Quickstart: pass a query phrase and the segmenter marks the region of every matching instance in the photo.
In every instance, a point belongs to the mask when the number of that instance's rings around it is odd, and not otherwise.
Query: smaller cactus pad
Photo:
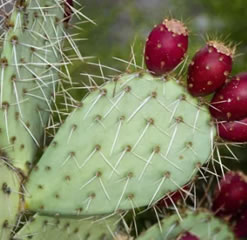
[[[196,99],[190,96],[184,88],[173,79],[156,78],[147,74],[134,73],[121,76],[116,80],[107,83],[99,89],[95,90],[85,98],[81,106],[70,115],[62,126],[51,144],[31,174],[26,187],[32,197],[26,199],[26,208],[47,214],[84,215],[109,213],[122,209],[128,209],[152,204],[166,194],[180,188],[190,181],[197,171],[210,157],[215,133],[214,126],[210,125],[210,116],[207,109],[199,104]]]
[[[59,68],[63,65],[63,54],[62,50],[64,37],[63,10],[59,2],[51,0],[31,0],[27,1],[16,1],[16,3],[8,23],[1,55],[0,60],[0,139],[1,137],[0,147],[6,149],[6,154],[9,160],[16,167],[21,169],[26,175],[35,160],[35,155],[38,147],[41,148],[43,143],[42,137],[49,117],[52,110],[52,101],[55,96],[56,85],[64,75]]]
[[[51,240],[55,239],[64,240],[109,240],[115,239],[117,232],[118,225],[119,221],[119,216],[114,216],[109,218],[103,219],[93,219],[89,220],[83,219],[79,220],[73,219],[47,217],[43,216],[35,215],[14,237],[15,240],[30,240],[28,239],[37,240]]]
[[[157,224],[148,229],[148,230],[139,236],[136,240],[148,240],[152,239],[159,240],[172,240],[176,239],[181,233],[185,232],[189,232],[197,237],[201,240],[210,240],[214,239],[221,240],[234,240],[235,238],[233,233],[227,224],[213,216],[212,213],[202,209],[199,209],[195,211],[187,210],[181,213],[181,220],[177,214],[172,215],[163,219],[160,223],[160,226]]]
[[[0,214],[0,239],[3,240],[8,240],[12,232],[13,225],[14,226],[15,226],[19,209],[20,195],[18,194],[20,191],[20,177],[17,172],[5,165],[1,159],[0,166],[0,207],[1,205]]]

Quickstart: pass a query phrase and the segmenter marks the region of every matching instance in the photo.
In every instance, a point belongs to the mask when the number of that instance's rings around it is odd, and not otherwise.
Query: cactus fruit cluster
[[[209,41],[206,46],[197,52],[188,68],[187,84],[175,71],[182,64],[186,66],[189,32],[187,28],[182,22],[175,19],[166,19],[152,30],[146,42],[144,57],[148,70],[126,72],[110,78],[100,86],[95,84],[80,102],[75,101],[66,89],[66,85],[73,86],[68,65],[77,60],[86,60],[81,55],[72,36],[68,33],[73,15],[93,22],[77,9],[78,2],[71,0],[17,0],[9,17],[5,21],[0,63],[0,240],[42,239],[123,240],[131,239],[142,240],[149,239],[204,240],[208,239],[231,240],[242,237],[247,237],[245,226],[247,222],[247,177],[241,172],[229,172],[225,174],[218,147],[224,140],[242,142],[247,141],[247,113],[244,107],[246,102],[245,86],[247,77],[246,73],[230,77],[235,49],[214,40]],[[66,107],[71,106],[73,109],[65,120],[60,117],[57,96],[63,96]],[[47,130],[57,128],[51,141],[47,141]],[[208,184],[204,194],[198,193],[202,181]],[[209,182],[215,178],[219,186],[210,188]],[[215,163],[219,163],[223,178],[219,182],[219,172]],[[210,104],[203,96],[214,93]],[[67,53],[65,46],[73,53],[71,58]],[[227,144],[228,150],[234,155]]]

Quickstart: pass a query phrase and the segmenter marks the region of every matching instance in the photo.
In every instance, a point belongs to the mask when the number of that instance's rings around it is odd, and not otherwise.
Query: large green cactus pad
[[[12,232],[13,227],[15,226],[19,209],[20,195],[19,196],[20,188],[20,182],[21,180],[19,174],[9,167],[1,160],[0,165],[0,208],[1,206],[0,213],[0,239],[3,240],[8,240]]]
[[[14,236],[14,239],[19,240],[26,240],[30,239],[35,240],[51,240],[55,239],[64,240],[109,240],[115,239],[117,232],[118,225],[120,216],[116,216],[104,219],[93,219],[87,220],[81,219],[81,220],[61,218],[56,218],[36,215]]]
[[[176,239],[181,233],[185,232],[189,232],[196,236],[201,240],[210,240],[214,239],[221,240],[234,240],[235,238],[233,233],[229,226],[224,222],[219,219],[215,218],[211,213],[205,210],[200,209],[193,211],[187,210],[181,214],[182,219],[180,219],[178,215],[175,214],[165,218],[158,224],[155,225],[139,236],[136,240],[149,240],[153,239],[158,240],[172,240]]]
[[[150,75],[136,73],[122,76],[109,82],[86,97],[81,106],[71,114],[60,129],[49,147],[32,173],[26,186],[31,196],[27,200],[27,208],[47,214],[84,215],[109,213],[122,209],[129,209],[151,204],[169,192],[176,190],[191,180],[203,163],[207,161],[211,153],[215,131],[214,127],[210,125],[210,116],[207,109],[199,105],[196,99],[190,96],[183,87],[176,83],[174,79],[166,80],[162,78],[155,78]]]
[[[63,6],[58,1],[50,0],[30,0],[26,1],[17,1],[13,12],[7,26],[8,30],[5,36],[3,48],[0,61],[0,137],[0,147],[6,149],[5,154],[14,166],[21,169],[26,173],[29,169],[30,165],[34,160],[34,157],[38,147],[42,147],[42,138],[46,124],[52,108],[52,101],[56,85],[60,78],[59,73],[62,73],[59,69],[62,64],[62,45],[64,37]]]

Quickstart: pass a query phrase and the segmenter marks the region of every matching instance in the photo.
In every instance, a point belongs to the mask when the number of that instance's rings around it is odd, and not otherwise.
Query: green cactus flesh
[[[95,90],[84,99],[82,104],[69,116],[56,135],[53,141],[31,174],[26,186],[30,196],[26,201],[26,208],[46,214],[83,215],[112,213],[120,209],[128,209],[152,204],[166,194],[178,189],[191,180],[201,166],[210,158],[213,146],[213,140],[215,133],[215,128],[210,123],[210,116],[207,109],[201,105],[192,97],[173,79],[155,78],[148,74],[137,73],[124,75],[107,83],[99,89]]]
[[[20,188],[20,178],[19,174],[9,167],[2,161],[0,167],[0,201],[1,205],[0,216],[0,238],[1,240],[5,240],[9,239],[10,234],[11,236],[13,226],[15,226],[19,209],[20,195],[19,196]]]
[[[221,220],[214,217],[211,213],[206,210],[200,209],[195,211],[187,210],[183,213],[182,213],[180,217],[176,214],[170,216],[163,219],[160,223],[155,225],[150,228],[145,232],[139,236],[136,240],[148,240],[152,239],[159,240],[172,240],[176,239],[182,233],[187,231],[198,237],[201,240],[210,240],[214,239],[221,240],[234,240],[235,238],[233,232],[227,224]]]
[[[54,239],[65,240],[110,240],[114,239],[117,233],[119,220],[119,216],[115,216],[103,219],[83,219],[79,220],[75,219],[57,218],[35,215],[20,231],[15,234],[14,239],[19,240],[24,240],[28,239],[37,240],[50,240]]]
[[[42,147],[42,137],[51,109],[52,97],[56,84],[59,80],[60,68],[62,56],[62,45],[64,32],[62,18],[63,20],[63,7],[57,5],[56,1],[48,0],[31,0],[27,1],[17,1],[15,8],[8,23],[8,30],[5,36],[3,48],[0,61],[1,66],[0,73],[0,147],[5,150],[5,154],[14,166],[21,169],[26,173],[33,160],[37,147]]]

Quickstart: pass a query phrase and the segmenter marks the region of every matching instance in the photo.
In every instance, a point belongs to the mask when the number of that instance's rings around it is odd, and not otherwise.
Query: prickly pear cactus
[[[152,239],[159,240],[172,240],[177,239],[181,233],[186,232],[190,232],[201,240],[209,240],[213,239],[222,240],[234,240],[235,238],[229,226],[224,222],[214,217],[211,213],[203,209],[199,209],[195,211],[187,210],[182,213],[180,217],[176,214],[170,216],[163,219],[160,223],[153,226],[137,238],[136,240],[148,240]]]
[[[152,72],[156,77],[143,70],[139,72],[122,74],[105,83],[101,86],[90,86],[91,91],[79,104],[64,87],[62,79],[74,89],[70,76],[68,65],[74,60],[82,59],[75,41],[65,31],[73,14],[93,22],[73,6],[79,6],[79,1],[67,0],[17,0],[11,15],[6,21],[2,52],[0,59],[0,211],[0,240],[21,239],[62,239],[106,240],[131,238],[134,232],[138,236],[139,216],[144,212],[154,212],[156,219],[150,218],[149,224],[158,219],[158,224],[152,227],[136,239],[172,239],[183,240],[191,236],[195,239],[234,239],[231,229],[223,222],[214,218],[212,214],[205,210],[199,209],[195,211],[188,210],[178,211],[179,204],[169,196],[184,191],[189,198],[183,199],[183,205],[190,204],[193,196],[194,207],[197,205],[197,187],[194,181],[199,170],[205,183],[209,177],[204,172],[213,173],[218,178],[218,173],[213,162],[219,162],[223,174],[224,170],[215,139],[216,132],[207,107],[198,99],[190,95],[185,87],[170,72],[185,60],[188,43],[188,30],[180,20],[167,20],[159,28],[151,49],[144,57],[147,63],[151,55],[160,54],[160,60],[152,59],[165,71]],[[43,135],[47,127],[48,119],[56,127],[63,123],[52,141],[39,161],[36,155],[38,148],[42,149],[44,143],[48,143]],[[60,114],[61,109],[57,107],[56,95],[65,95],[65,108],[76,107],[64,122],[55,123],[52,113]],[[167,206],[169,213],[176,212],[160,222],[165,207],[158,203],[164,196],[168,197],[173,206]],[[65,49],[72,54],[72,59],[63,51],[64,39],[68,39],[69,47]],[[168,40],[174,43],[163,60],[164,51]],[[199,205],[210,198],[208,185]],[[177,61],[167,70],[169,61],[174,60],[173,56],[177,54]],[[208,168],[211,158],[213,171]],[[225,79],[230,70],[222,73]],[[187,191],[186,187],[193,182],[193,186]],[[124,235],[119,235],[120,230],[125,230]],[[57,93],[58,84],[62,92]],[[178,75],[181,76],[185,63]],[[102,65],[98,64],[103,75]],[[207,65],[205,73],[211,68]],[[147,220],[145,215],[141,220]],[[211,86],[211,79],[207,82]]]
[[[210,117],[206,108],[201,106],[199,102],[188,94],[184,87],[180,86],[174,79],[156,78],[148,74],[135,73],[122,75],[114,79],[92,93],[84,99],[80,107],[73,112],[60,129],[50,146],[45,153],[30,176],[26,186],[30,196],[26,198],[26,205],[28,209],[51,215],[58,213],[64,215],[79,215],[102,214],[113,212],[122,209],[128,209],[152,204],[166,194],[178,189],[191,180],[201,166],[210,158],[216,129],[210,123]]]
[[[90,240],[109,240],[116,239],[116,235],[118,230],[119,216],[108,217],[100,219],[90,218],[92,219],[81,219],[81,220],[61,218],[57,218],[35,215],[13,238],[17,240],[19,239],[26,240],[24,239],[41,240],[45,239],[50,240],[50,239],[71,240],[85,239]]]
[[[64,37],[63,8],[63,3],[50,0],[43,0],[39,1],[31,0],[25,1],[16,1],[14,10],[10,18],[6,24],[7,29],[0,61],[1,66],[0,73],[0,138],[1,136],[0,146],[3,150],[9,162],[17,168],[20,168],[26,175],[34,159],[37,148],[42,146],[42,136],[49,116],[52,111],[52,100],[54,100],[56,85],[60,78],[59,74],[64,77],[66,75],[59,69],[62,64],[63,54],[62,50]]]

